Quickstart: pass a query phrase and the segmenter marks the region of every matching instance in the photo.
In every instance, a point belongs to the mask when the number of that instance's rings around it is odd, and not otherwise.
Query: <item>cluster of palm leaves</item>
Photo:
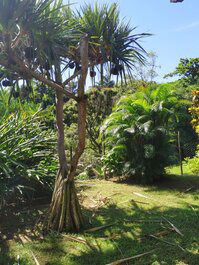
[[[63,5],[62,0],[0,0],[0,53],[2,59],[10,56],[9,66],[12,70],[12,80],[18,80],[15,70],[15,62],[11,53],[14,53],[17,58],[25,63],[30,69],[38,71],[52,79],[55,73],[54,65],[61,60],[63,71],[72,68],[76,71],[81,68],[80,62],[79,43],[82,35],[87,34],[89,37],[89,59],[92,78],[96,75],[95,69],[103,76],[106,70],[109,74],[120,75],[121,79],[125,79],[127,73],[129,77],[135,61],[144,62],[146,53],[144,49],[140,46],[139,41],[141,38],[151,35],[146,33],[140,34],[134,34],[135,28],[130,27],[129,23],[124,22],[120,22],[118,9],[116,4],[108,5],[84,5],[80,11],[73,11],[69,5]],[[21,73],[20,78],[28,79],[30,78],[26,73]],[[12,46],[12,52],[8,47]]]
[[[40,112],[37,112],[33,115],[28,115],[24,112],[19,114],[12,114],[2,121],[0,123],[0,202],[1,200],[0,207],[7,201],[15,196],[15,198],[24,198],[24,196],[32,194],[33,195],[35,191],[42,190],[49,190],[53,182],[55,172],[58,164],[54,158],[55,137],[53,132],[46,128],[45,124],[42,121],[42,117]]]
[[[151,35],[146,33],[140,34],[133,34],[135,28],[132,28],[129,24],[124,22],[125,21],[120,22],[119,13],[116,3],[109,6],[105,4],[101,6],[95,4],[94,6],[90,5],[86,5],[82,7],[81,11],[74,15],[75,19],[78,23],[78,29],[81,33],[86,32],[90,37],[90,48],[89,50],[91,63],[95,65],[103,64],[106,69],[109,65],[109,70],[111,73],[116,75],[120,73],[120,75],[125,77],[125,69],[129,75],[135,61],[139,61],[143,63],[145,58],[144,57],[145,52],[143,48],[139,45],[138,40],[142,38]]]
[[[174,146],[170,142],[170,134],[173,129],[173,123],[177,121],[177,118],[175,112],[175,106],[178,100],[168,90],[160,88],[153,89],[155,88],[144,88],[144,91],[139,91],[132,95],[121,99],[116,106],[113,112],[105,122],[103,128],[105,136],[105,154],[103,159],[105,166],[109,171],[111,173],[120,175],[133,176],[142,181],[148,182],[153,181],[161,177],[164,173],[164,169],[171,161],[170,155],[175,154]]]

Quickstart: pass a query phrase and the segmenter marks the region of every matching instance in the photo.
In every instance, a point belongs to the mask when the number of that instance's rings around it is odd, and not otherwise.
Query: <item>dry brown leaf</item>
[[[27,236],[20,235],[18,236],[21,241],[22,245],[24,246],[24,244],[31,241]],[[40,265],[40,264],[32,250],[29,250],[29,251],[32,256],[34,260],[36,265]]]
[[[127,261],[129,261],[133,259],[139,258],[143,256],[147,255],[153,252],[154,250],[140,254],[130,257],[118,260],[111,263],[105,265],[119,265]]]
[[[37,259],[33,252],[30,250],[30,252],[34,260],[36,265],[40,265],[40,264]]]
[[[176,226],[167,219],[164,217],[163,218],[173,229],[174,231],[175,229],[175,232],[182,236],[184,236]]]

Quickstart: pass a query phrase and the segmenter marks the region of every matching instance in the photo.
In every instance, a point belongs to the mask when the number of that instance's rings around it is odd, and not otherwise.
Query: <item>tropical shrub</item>
[[[192,158],[188,158],[186,159],[187,165],[189,169],[193,174],[198,175],[199,175],[199,149],[196,153],[195,157]]]
[[[1,120],[0,131],[0,195],[1,205],[6,202],[14,198],[23,199],[31,194],[32,197],[34,193],[48,191],[52,188],[55,172],[57,168],[57,162],[54,158],[54,151],[55,143],[54,132],[46,128],[42,121],[41,117],[42,113],[38,112],[33,115],[26,117],[26,113],[12,114],[3,122]]]
[[[103,158],[104,166],[107,173],[117,175],[124,175],[136,178],[142,182],[151,182],[156,180],[164,174],[164,168],[172,163],[174,159],[173,157],[177,157],[177,151],[175,145],[172,143],[171,138],[173,131],[177,126],[180,115],[183,115],[185,109],[183,107],[181,113],[176,113],[175,109],[179,108],[180,101],[168,90],[164,87],[159,87],[156,86],[152,87],[142,88],[145,90],[139,91],[132,95],[121,99],[116,106],[113,112],[105,122],[102,131],[104,131],[105,139],[105,154]]]
[[[199,58],[181,58],[179,63],[174,72],[168,74],[164,77],[172,77],[176,75],[178,75],[180,78],[181,76],[181,82],[184,86],[193,85],[199,83],[199,78],[198,74],[199,66]]]
[[[194,92],[193,90],[193,104],[191,108],[189,108],[189,110],[193,117],[192,121],[192,125],[195,130],[198,136],[199,134],[199,90],[195,90]],[[198,150],[196,153],[195,157],[186,159],[188,167],[189,167],[190,171],[194,174],[199,175],[199,144],[198,146]]]
[[[192,123],[193,127],[198,135],[199,135],[199,90],[196,90],[192,92],[193,94],[193,100],[192,98],[193,103],[191,108],[189,108],[189,110],[193,117]]]
[[[100,128],[105,119],[111,112],[117,96],[117,92],[115,88],[101,88],[97,87],[99,88],[94,88],[90,89],[87,93],[87,117],[86,124],[87,140],[88,148],[93,150],[98,157],[102,154],[102,142],[100,136]],[[77,113],[76,104],[70,100],[65,104],[64,113],[64,122],[67,126],[66,130],[67,144],[69,148],[75,145],[75,125],[77,121]]]

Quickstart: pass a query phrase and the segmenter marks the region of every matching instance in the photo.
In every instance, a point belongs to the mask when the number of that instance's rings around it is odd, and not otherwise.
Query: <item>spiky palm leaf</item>
[[[78,24],[77,31],[81,33],[86,33],[90,36],[90,41],[89,56],[91,65],[95,65],[104,64],[105,69],[109,69],[109,73],[112,66],[118,68],[118,74],[125,75],[125,70],[130,75],[135,62],[138,61],[144,64],[146,52],[139,43],[140,39],[151,35],[146,33],[138,34],[132,34],[136,28],[130,27],[129,23],[125,23],[124,21],[120,21],[118,8],[116,4],[108,5],[105,4],[100,6],[98,4],[92,5],[89,4],[82,7],[80,12],[74,15],[74,19]],[[77,61],[76,56],[74,49],[73,59]]]

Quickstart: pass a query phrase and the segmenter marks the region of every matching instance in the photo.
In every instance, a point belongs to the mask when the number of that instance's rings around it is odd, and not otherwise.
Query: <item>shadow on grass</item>
[[[0,243],[0,264],[5,265],[11,265],[16,264],[17,260],[16,259],[11,257],[10,254],[10,246],[8,245],[8,241],[4,240],[1,240]]]
[[[150,254],[123,264],[152,264],[156,265],[161,264],[167,265],[186,264],[194,265],[198,264],[197,248],[198,244],[199,208],[196,204],[193,208],[167,208],[166,210],[156,207],[149,209],[145,209],[133,201],[130,207],[119,207],[114,204],[110,204],[109,206],[99,209],[96,216],[93,220],[92,226],[113,225],[97,232],[86,232],[76,235],[77,236],[86,239],[86,243],[82,243],[72,242],[63,237],[50,237],[46,238],[45,243],[39,246],[33,245],[33,249],[40,252],[41,256],[44,256],[51,251],[51,259],[44,263],[46,265],[66,265],[64,264],[86,265],[90,264],[95,265],[103,265],[108,264],[116,260],[136,255],[153,250],[155,250]],[[179,229],[179,233],[175,231],[168,221],[172,223]],[[86,215],[92,216],[92,213],[86,210]],[[184,235],[180,235],[180,231]]]
[[[143,187],[147,187],[149,191],[156,190],[160,190],[171,191],[175,190],[181,192],[187,192],[191,193],[197,191],[195,190],[199,189],[199,176],[189,175],[186,174],[181,176],[182,175],[171,175],[167,174],[169,175],[162,176],[159,180],[154,183],[150,184],[141,184],[137,181],[139,180],[129,179],[125,180],[117,183],[124,183],[128,185],[137,185]]]
[[[198,265],[198,238],[199,216],[199,207],[196,203],[189,205],[182,205],[183,208],[152,206],[142,202],[139,203],[132,200],[126,204],[120,203],[116,204],[112,202],[105,206],[98,209],[93,217],[93,211],[87,209],[83,209],[85,217],[93,222],[87,226],[87,228],[108,225],[110,226],[97,232],[83,232],[72,237],[80,237],[85,241],[81,243],[68,240],[65,236],[51,234],[41,241],[37,240],[38,236],[33,233],[29,234],[28,230],[32,229],[34,223],[38,221],[39,215],[38,208],[33,209],[30,213],[28,209],[21,211],[11,211],[13,215],[12,219],[13,225],[9,223],[9,231],[5,229],[6,222],[9,222],[10,215],[9,214],[3,219],[4,228],[0,227],[1,235],[6,234],[8,238],[19,232],[26,233],[34,241],[28,246],[37,256],[42,265],[103,265],[108,264],[116,260],[144,253],[152,250],[154,251],[150,254],[123,264],[132,264],[175,265],[180,264]],[[0,264],[5,265],[11,265],[16,264],[16,260],[12,259],[9,254],[9,246],[4,240],[1,247],[3,252],[0,255]],[[172,177],[168,178],[169,186],[164,181],[156,186],[147,186],[147,189],[168,190],[175,188],[173,183],[170,182],[172,178],[179,183],[179,177]],[[186,176],[185,180],[185,186],[179,188],[179,191],[184,191],[184,188],[189,188],[190,183]],[[175,231],[172,226],[168,221],[170,221],[180,232]],[[20,264],[29,264],[28,261]],[[195,177],[193,183],[195,186]]]
[[[18,264],[17,259],[17,255],[15,255],[15,258],[11,257],[10,245],[13,241],[20,244],[24,243],[22,239],[26,242],[27,238],[30,240],[36,240],[41,238],[41,229],[39,226],[41,223],[43,217],[41,213],[46,211],[46,205],[37,205],[21,206],[9,205],[9,207],[5,207],[4,209],[0,211],[0,265],[13,265]],[[30,264],[21,259],[19,265],[25,265]]]

